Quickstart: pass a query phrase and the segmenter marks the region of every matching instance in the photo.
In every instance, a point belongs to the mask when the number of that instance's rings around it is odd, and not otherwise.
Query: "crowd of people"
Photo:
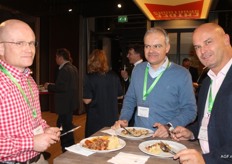
[[[196,100],[192,82],[198,82],[187,69],[170,61],[167,55],[171,47],[168,33],[162,27],[153,27],[147,30],[144,36],[144,47],[136,45],[130,46],[127,57],[134,66],[131,74],[125,69],[121,71],[121,76],[128,87],[124,96],[120,77],[110,69],[107,57],[104,51],[100,49],[93,50],[88,58],[87,74],[84,79],[83,97],[79,98],[79,81],[78,69],[72,64],[71,53],[65,48],[57,49],[55,56],[56,62],[59,67],[55,83],[46,82],[44,87],[55,94],[55,110],[58,115],[57,127],[50,127],[41,116],[38,87],[31,75],[30,67],[34,59],[37,44],[35,34],[28,24],[22,21],[13,19],[5,21],[0,24],[0,138],[0,163],[32,163],[45,164],[49,162],[43,158],[42,152],[46,151],[51,145],[61,141],[62,152],[67,147],[75,144],[73,133],[60,137],[61,133],[66,132],[73,128],[72,119],[73,113],[77,108],[80,99],[86,104],[86,121],[85,138],[90,136],[105,126],[112,126],[112,129],[129,126],[129,120],[134,119],[133,126],[147,128],[154,131],[153,137],[165,138],[170,137],[174,140],[199,140],[202,152],[192,149],[180,150],[173,158],[184,164],[214,164],[218,163],[223,164],[232,163],[232,137],[232,120],[230,116],[232,105],[232,92],[230,88],[232,81],[232,50],[230,42],[230,36],[226,34],[222,27],[214,23],[205,23],[194,29],[192,41],[196,54],[200,61],[207,69]],[[123,104],[120,114],[118,108],[118,99],[123,99]],[[145,57],[143,61],[143,52]],[[185,62],[189,62],[186,58]]]

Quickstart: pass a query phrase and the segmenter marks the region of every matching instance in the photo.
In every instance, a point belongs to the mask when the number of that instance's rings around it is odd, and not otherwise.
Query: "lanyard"
[[[147,97],[151,92],[161,77],[167,68],[168,68],[170,64],[169,60],[168,63],[164,71],[161,72],[156,78],[152,84],[148,89],[147,91],[147,83],[148,75],[149,67],[147,66],[145,71],[144,80],[143,95],[143,100],[145,101]]]
[[[11,81],[15,84],[25,100],[32,111],[32,114],[35,119],[37,116],[36,110],[31,106],[30,102],[27,97],[21,86],[17,81],[11,74],[8,70],[6,70],[0,63],[0,69],[4,74],[8,76]],[[29,84],[30,94],[31,96],[33,101],[34,101],[33,92],[29,81],[27,78],[28,86]]]
[[[213,106],[215,98],[213,98],[212,93],[212,79],[210,83],[210,88],[208,102],[208,114],[212,114],[211,113]]]

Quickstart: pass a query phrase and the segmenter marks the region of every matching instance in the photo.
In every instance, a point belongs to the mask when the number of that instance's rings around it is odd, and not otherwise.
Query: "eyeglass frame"
[[[32,41],[28,42],[24,41],[13,42],[7,41],[4,41],[0,42],[0,44],[4,43],[8,43],[13,44],[19,47],[26,47],[24,46],[29,45],[31,47],[32,46],[37,47],[39,43],[38,41]]]

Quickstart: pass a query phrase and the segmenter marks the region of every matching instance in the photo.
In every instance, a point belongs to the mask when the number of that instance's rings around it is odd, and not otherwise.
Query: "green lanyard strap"
[[[152,84],[148,89],[147,91],[147,84],[148,74],[149,68],[147,65],[145,72],[144,79],[143,94],[143,100],[145,101],[147,97],[151,92],[161,77],[167,68],[168,68],[170,64],[169,60],[168,63],[164,71],[161,72],[156,78]]]
[[[37,116],[36,110],[31,106],[30,102],[27,97],[21,86],[17,81],[11,74],[8,70],[6,70],[0,63],[0,70],[7,76],[8,76],[11,81],[15,84],[25,100],[28,105],[32,111],[32,114],[35,119]],[[33,101],[34,101],[33,93],[29,80],[28,81],[27,79],[30,90],[30,93],[32,97]]]
[[[208,114],[211,114],[214,103],[215,98],[213,98],[212,93],[212,79],[210,83],[210,88],[208,102]]]

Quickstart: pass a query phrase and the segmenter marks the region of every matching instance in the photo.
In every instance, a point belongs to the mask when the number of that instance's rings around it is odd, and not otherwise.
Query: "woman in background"
[[[96,132],[102,128],[107,126],[109,127],[113,125],[116,120],[118,120],[119,113],[118,112],[118,99],[123,97],[123,93],[121,85],[120,80],[117,74],[109,70],[109,67],[106,55],[103,50],[95,49],[90,55],[88,61],[88,67],[87,69],[88,73],[85,78],[83,94],[83,100],[86,105],[87,103],[87,111],[86,109],[87,114],[85,132],[85,137],[88,137]]]

